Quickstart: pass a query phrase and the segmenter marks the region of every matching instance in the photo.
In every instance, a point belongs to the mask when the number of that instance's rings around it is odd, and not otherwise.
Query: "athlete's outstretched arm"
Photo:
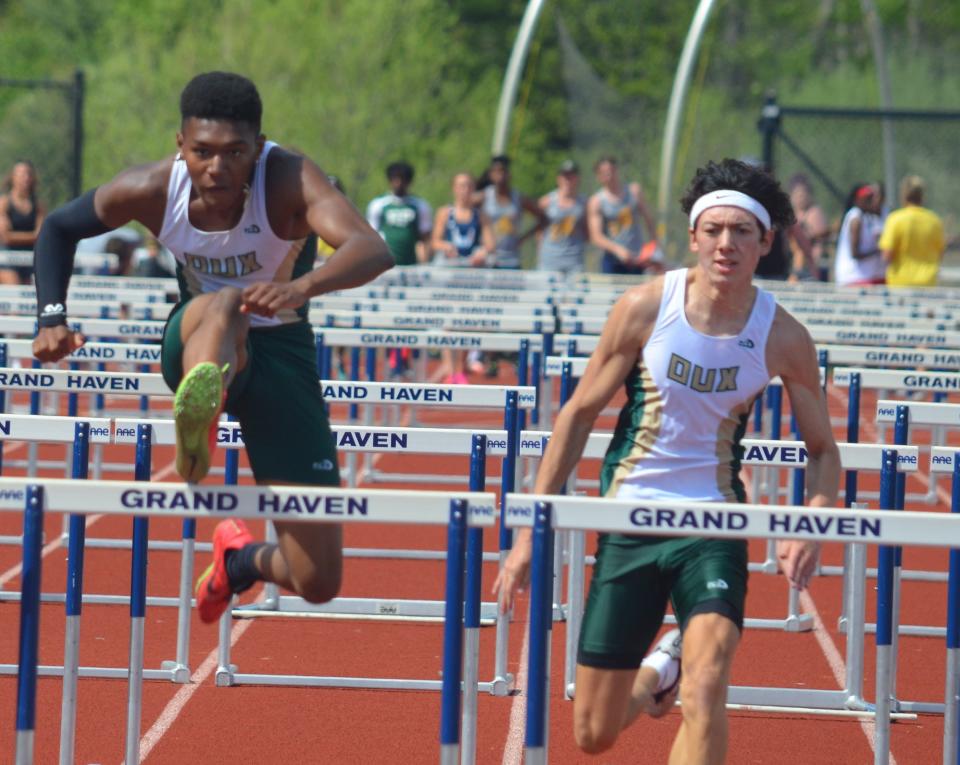
[[[66,298],[77,244],[80,239],[104,233],[134,220],[141,222],[157,235],[164,213],[167,181],[172,159],[127,169],[109,182],[56,209],[44,219],[35,248],[35,275],[38,309],[38,332],[33,344],[34,355],[41,361],[58,361],[83,345],[84,337],[70,330],[66,324],[67,308]]]
[[[815,347],[806,329],[795,319],[779,307],[768,347],[773,348],[773,362],[770,366],[771,374],[780,374],[790,398],[791,410],[795,415],[800,436],[804,440],[808,454],[806,473],[807,503],[813,507],[834,507],[836,502],[840,475],[840,462],[839,451],[834,438],[824,393],[820,385],[819,370]],[[785,541],[778,544],[778,556],[785,574],[794,587],[804,589],[813,573],[819,553],[819,544],[800,541]]]
[[[312,231],[336,250],[323,265],[288,283],[263,282],[244,289],[244,311],[270,316],[283,308],[297,308],[313,296],[363,285],[394,265],[394,261],[385,242],[356,209],[328,180],[326,174],[308,158],[287,151],[278,156],[276,169],[268,169],[269,193],[283,196],[283,201],[276,206],[285,212],[286,229],[274,228],[277,234],[289,239],[301,238]]]
[[[636,364],[643,346],[655,322],[662,290],[662,279],[630,290],[616,303],[605,325],[598,344],[574,393],[558,415],[538,472],[535,490],[536,494],[554,494],[558,492],[580,459],[596,418],[622,385]],[[529,576],[529,567],[532,550],[532,531],[526,528],[519,530],[510,553],[494,584],[494,592],[503,592],[501,606],[505,611],[511,608],[516,590],[525,586]]]

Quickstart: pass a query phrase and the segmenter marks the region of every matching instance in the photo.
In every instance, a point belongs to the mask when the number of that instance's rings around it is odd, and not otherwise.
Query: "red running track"
[[[144,684],[141,752],[148,763],[417,763],[438,761],[439,693],[425,692],[259,687],[215,688],[212,673],[217,630],[193,621],[190,661],[195,681],[185,685],[150,680]],[[235,621],[233,661],[241,672],[439,678],[442,628],[436,624],[273,618]],[[826,576],[814,582],[804,605],[817,610],[823,627],[817,635],[747,630],[734,667],[733,684],[837,689],[836,664],[822,646],[833,642],[843,656],[843,639],[837,632],[840,579]],[[733,712],[730,716],[730,763],[798,762],[812,765],[873,762],[869,723],[828,718]],[[572,739],[572,704],[562,699],[563,623],[555,624],[550,703],[550,762],[665,762],[680,716],[675,710],[660,721],[644,719],[623,734],[614,749],[595,759],[578,752]],[[127,689],[122,680],[80,679],[76,763],[122,763]],[[522,660],[527,603],[521,598],[510,639],[511,670],[519,675],[519,691],[510,697],[479,697],[477,763],[521,763],[523,694]],[[442,598],[443,563],[347,559],[343,596]],[[126,607],[85,605],[81,630],[81,664],[87,666],[126,666],[129,623]],[[945,656],[942,640],[901,637],[898,693],[905,700],[943,701]],[[942,740],[942,717],[925,716],[892,726],[892,752],[899,765],[937,762]],[[346,545],[443,549],[443,530],[364,526],[346,528]],[[129,552],[91,549],[87,554],[84,592],[126,594],[129,587]],[[47,677],[39,681],[36,762],[57,762],[61,680]],[[945,624],[945,584],[904,583],[903,623]],[[155,668],[174,655],[176,610],[151,606],[146,619],[145,666]],[[779,618],[786,613],[786,588],[781,576],[752,575],[747,616]],[[391,455],[379,459],[380,471],[467,475],[466,459]],[[60,664],[63,653],[63,606],[44,605],[41,620],[41,663]],[[148,594],[176,596],[180,555],[154,551],[149,557]],[[0,676],[0,750],[12,752],[16,688],[12,676]],[[43,591],[63,592],[66,573],[66,551],[52,543],[44,559]],[[0,607],[6,629],[0,630],[0,663],[16,662],[18,606],[4,602]],[[18,590],[19,549],[0,545],[0,582],[5,590]],[[907,549],[904,560],[908,568],[945,570],[945,551]],[[93,520],[87,536],[129,538],[131,520],[112,517]],[[420,416],[425,425],[500,424],[494,419],[429,412]],[[480,680],[491,679],[494,646],[492,626],[481,631]],[[171,449],[157,448],[153,459],[158,480],[172,480]],[[151,538],[177,538],[181,525],[174,520],[151,520]],[[19,534],[19,517],[0,515],[0,534]],[[132,450],[110,446],[104,459],[132,463]],[[62,518],[52,514],[46,521],[47,541],[58,538]],[[868,644],[866,695],[872,697],[873,650]],[[5,462],[24,456],[24,445],[5,446]],[[42,458],[63,458],[63,447],[42,447]],[[824,552],[825,563],[839,564],[839,548],[830,546]],[[484,592],[489,593],[496,567],[484,566]],[[213,522],[199,523],[198,539],[208,539]],[[908,492],[926,491],[922,481],[910,478]],[[488,532],[484,548],[496,550],[496,533]],[[753,543],[751,560],[763,558],[762,543]],[[589,478],[596,468],[585,463],[579,475]],[[842,415],[841,401],[833,399],[832,414]],[[108,474],[104,478],[132,478],[132,466],[127,474]],[[493,475],[499,468],[493,459],[487,467]]]

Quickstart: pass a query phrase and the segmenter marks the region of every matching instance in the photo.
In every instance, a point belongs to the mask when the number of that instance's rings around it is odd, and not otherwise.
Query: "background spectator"
[[[13,166],[3,184],[4,193],[0,198],[0,249],[23,251],[32,251],[45,214],[44,206],[37,200],[37,176],[33,164],[27,160],[19,160]],[[28,284],[33,271],[32,266],[16,266],[0,269],[0,284]]]
[[[827,280],[825,265],[826,248],[825,246],[830,234],[830,227],[824,211],[815,200],[810,182],[806,175],[798,173],[790,178],[788,188],[797,224],[809,240],[811,264],[806,265],[812,275],[823,281]],[[794,247],[794,270],[802,270],[804,255],[802,248]]]
[[[602,157],[594,166],[595,176],[601,188],[590,197],[587,210],[588,229],[591,243],[602,250],[600,266],[603,273],[622,274],[641,274],[649,270],[660,270],[660,264],[650,259],[649,254],[659,252],[655,244],[655,221],[647,205],[639,183],[622,184],[619,178],[617,160],[612,157]],[[654,247],[644,248],[645,233],[649,234]],[[642,217],[645,229],[639,224]]]
[[[137,277],[158,278],[171,278],[175,276],[175,270],[171,265],[173,258],[172,254],[160,245],[159,241],[154,237],[149,237],[146,241],[145,246],[134,251],[134,266],[132,274]]]
[[[573,160],[567,159],[560,165],[557,177],[557,188],[541,197],[538,203],[548,223],[540,238],[538,256],[538,266],[539,270],[556,271],[566,274],[579,273],[584,270],[584,256],[587,239],[586,216],[586,201],[579,193],[579,168]]]
[[[925,188],[923,179],[915,175],[909,175],[901,182],[901,199],[903,207],[890,214],[886,221],[879,243],[883,260],[887,264],[886,283],[892,286],[931,286],[936,284],[938,272],[945,247],[944,230],[939,216],[923,207]]]
[[[441,206],[437,211],[434,222],[431,243],[437,265],[470,266],[485,266],[487,256],[494,248],[494,240],[490,226],[483,213],[474,206],[473,202],[476,189],[474,178],[470,173],[462,172],[455,175],[452,182],[453,203]]]
[[[482,212],[490,222],[494,238],[494,251],[488,262],[489,267],[516,269],[521,267],[521,244],[546,224],[546,219],[536,202],[511,187],[510,158],[504,155],[498,155],[493,158],[485,176],[489,183],[474,198],[475,203],[480,205]],[[537,223],[525,232],[520,233],[524,211],[537,218]]]
[[[879,187],[874,184],[856,184],[848,195],[847,207],[838,237],[835,267],[835,282],[842,286],[857,286],[883,284],[886,266],[880,253],[879,240],[883,227],[883,220],[880,214],[881,197]]]
[[[432,222],[432,210],[426,200],[408,193],[414,177],[414,168],[405,161],[392,162],[387,168],[386,175],[391,191],[371,201],[367,207],[366,216],[371,226],[383,236],[395,260],[396,265],[413,265],[427,261]]]

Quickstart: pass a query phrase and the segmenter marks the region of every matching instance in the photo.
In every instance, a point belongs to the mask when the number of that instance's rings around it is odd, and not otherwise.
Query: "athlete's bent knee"
[[[594,720],[586,719],[576,719],[574,728],[576,744],[584,752],[590,754],[599,754],[611,748],[616,741],[619,731],[603,725]]]
[[[313,576],[308,578],[294,578],[292,583],[297,594],[309,603],[320,604],[331,601],[339,594],[341,582],[340,577]]]

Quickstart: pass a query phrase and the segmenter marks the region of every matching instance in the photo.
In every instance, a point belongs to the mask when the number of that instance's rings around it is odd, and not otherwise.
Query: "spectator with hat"
[[[587,241],[586,212],[586,200],[579,193],[579,167],[573,159],[567,159],[560,164],[557,176],[557,188],[540,198],[539,205],[547,220],[547,226],[541,234],[538,255],[538,266],[540,270],[558,271],[564,274],[579,273],[584,270],[584,254]]]

